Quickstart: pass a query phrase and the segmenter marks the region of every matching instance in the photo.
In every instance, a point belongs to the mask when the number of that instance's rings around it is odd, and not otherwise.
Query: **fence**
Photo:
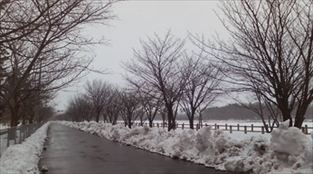
[[[40,127],[44,124],[42,123],[34,123],[36,124],[23,125],[16,127],[5,129],[0,130],[0,156],[1,156],[3,151],[8,147],[11,145],[16,144],[18,144],[22,142],[33,133]]]
[[[255,132],[265,134],[266,132],[265,126],[256,125],[252,124],[248,125],[232,124],[211,124],[205,123],[203,124],[195,124],[194,126],[195,130],[197,130],[203,127],[207,127],[210,126],[215,130],[221,130],[228,131],[231,133],[236,132],[234,131],[243,132],[246,134],[249,132]],[[305,134],[310,134],[310,132],[313,133],[313,127],[309,127],[306,123],[302,128],[302,132]],[[177,123],[175,128],[188,129],[190,128],[190,124],[182,123],[181,124]],[[154,123],[153,122],[152,127],[156,127],[167,128],[167,123]],[[142,125],[148,126],[148,123],[141,124],[139,123],[134,123],[135,126],[144,126]]]

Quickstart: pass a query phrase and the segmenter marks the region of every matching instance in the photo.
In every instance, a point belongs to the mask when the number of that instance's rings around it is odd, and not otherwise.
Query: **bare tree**
[[[49,119],[56,115],[56,112],[53,107],[46,105],[42,104],[44,105],[41,105],[37,106],[35,111],[36,113],[35,118],[33,118],[37,121],[35,122],[41,122],[48,121],[48,119]]]
[[[103,115],[104,115],[104,119],[108,122],[113,124],[114,125],[116,124],[118,119],[122,112],[122,103],[121,92],[117,89],[113,89],[109,99],[104,108]]]
[[[153,127],[153,122],[158,113],[161,108],[162,104],[163,106],[162,100],[158,94],[152,90],[148,91],[141,91],[139,88],[138,91],[140,98],[141,105],[144,112],[144,114],[148,120],[149,124],[149,127]],[[141,125],[143,124],[143,120],[141,117]],[[146,87],[145,89],[147,89]]]
[[[114,1],[103,1],[73,0],[65,1],[61,0],[47,1],[41,1],[33,0],[27,1],[8,1],[4,6],[1,2],[1,9],[3,13],[0,14],[1,21],[0,34],[1,35],[0,44],[8,53],[11,60],[10,65],[15,65],[8,68],[9,74],[14,81],[11,95],[6,95],[10,105],[11,115],[11,126],[15,126],[19,117],[18,110],[23,101],[18,97],[25,84],[37,74],[41,74],[39,80],[46,91],[55,91],[67,85],[77,79],[88,67],[92,60],[91,58],[80,57],[86,45],[94,44],[95,42],[81,34],[82,29],[85,24],[96,23],[104,23],[113,17],[110,14],[110,7]]]
[[[126,127],[127,125],[130,129],[131,128],[134,122],[139,116],[139,114],[143,114],[138,112],[140,112],[139,107],[140,106],[139,103],[138,97],[136,93],[131,91],[123,91],[121,94],[121,101],[122,107],[121,112],[121,116],[125,124]]]
[[[94,112],[96,121],[99,122],[100,117],[112,94],[112,86],[99,80],[95,80],[91,82],[88,82],[85,88],[86,90],[86,96],[90,101],[92,105],[92,108]]]
[[[85,120],[90,121],[92,117],[93,112],[92,111],[92,106],[90,102],[90,101],[87,100],[86,96],[82,95],[81,95],[74,97],[70,102],[68,108],[67,106],[66,115],[67,115],[74,121],[83,121]]]
[[[198,55],[194,55],[188,56],[187,54],[184,63],[185,63],[182,70],[188,80],[184,89],[184,93],[181,102],[182,109],[186,114],[189,120],[190,129],[194,129],[194,118],[197,113],[200,121],[201,112],[207,108],[209,104],[211,104],[218,95],[218,89],[220,82],[221,74],[220,70],[211,63],[206,63],[205,60],[209,60],[203,57],[203,51]]]
[[[222,21],[231,36],[230,40],[226,42],[220,41],[219,46],[211,44],[207,44],[208,49],[207,52],[213,55],[226,65],[228,69],[229,78],[244,91],[250,91],[255,94],[256,98],[260,101],[260,105],[272,107],[272,110],[278,109],[284,121],[289,120],[289,125],[301,128],[306,111],[313,99],[313,25],[312,20],[313,0],[307,0],[300,1],[294,0],[266,0],[262,1],[246,0],[240,1],[223,1],[223,9],[226,19]],[[264,116],[262,116],[263,122],[265,124]],[[295,122],[292,121],[294,116]]]
[[[134,63],[129,63],[126,67],[133,77],[127,79],[133,84],[142,84],[144,83],[151,88],[158,92],[162,99],[164,104],[167,111],[168,129],[169,130],[175,129],[176,125],[176,117],[179,104],[183,91],[186,81],[187,80],[182,77],[178,60],[181,58],[183,50],[184,45],[184,41],[177,39],[169,32],[162,38],[157,35],[153,38],[148,38],[147,41],[141,41],[142,48],[139,50],[134,50]]]

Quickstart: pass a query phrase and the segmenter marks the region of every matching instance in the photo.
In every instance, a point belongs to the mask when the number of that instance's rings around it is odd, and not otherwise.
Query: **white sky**
[[[129,60],[132,56],[132,48],[139,48],[139,39],[143,39],[154,34],[155,33],[162,34],[170,30],[176,37],[186,37],[188,32],[200,34],[204,34],[208,38],[216,34],[222,34],[226,32],[214,11],[220,12],[219,7],[218,9],[219,2],[210,0],[186,1],[171,0],[171,1],[162,0],[158,1],[144,0],[138,0],[136,1],[124,1],[114,5],[113,12],[118,18],[110,22],[110,26],[92,26],[87,31],[90,35],[96,38],[104,37],[110,41],[110,45],[103,45],[94,47],[92,54],[96,55],[91,68],[105,70],[110,73],[106,75],[101,75],[93,73],[89,74],[78,83],[73,84],[71,87],[59,92],[55,100],[56,108],[61,109],[65,109],[72,96],[83,91],[82,87],[87,80],[100,79],[122,86],[126,85],[121,75],[124,72],[121,66],[122,62]]]

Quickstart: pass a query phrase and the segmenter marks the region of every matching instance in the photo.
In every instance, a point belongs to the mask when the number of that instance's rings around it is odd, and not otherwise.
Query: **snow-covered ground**
[[[2,129],[6,129],[10,127],[9,124],[0,123],[0,131]]]
[[[38,164],[45,140],[47,136],[47,130],[50,123],[48,122],[41,127],[21,144],[12,145],[5,150],[2,155],[0,159],[0,173],[3,174],[39,174]]]
[[[7,147],[7,134],[2,134],[4,135],[0,135],[0,158],[1,156],[1,155],[3,152]]]
[[[218,169],[232,171],[251,171],[258,174],[273,173],[313,173],[313,150],[312,141],[313,137],[303,134],[298,128],[290,128],[283,124],[280,128],[276,129],[270,134],[244,134],[239,132],[232,134],[227,133],[219,130],[215,131],[208,127],[201,128],[199,131],[178,129],[169,132],[164,129],[159,128],[137,127],[129,129],[120,124],[112,126],[111,124],[91,122],[66,122],[64,121],[59,123],[91,133],[115,141],[121,142],[154,152],[175,158],[183,159],[206,165]]]
[[[8,133],[6,129],[1,129],[3,130],[0,130],[0,157],[7,148],[8,142]],[[20,142],[21,141],[20,136],[21,136],[19,128],[18,130],[17,128],[16,133],[15,140],[11,140],[9,141],[9,145],[16,144]],[[4,131],[5,132],[1,134],[1,131]]]

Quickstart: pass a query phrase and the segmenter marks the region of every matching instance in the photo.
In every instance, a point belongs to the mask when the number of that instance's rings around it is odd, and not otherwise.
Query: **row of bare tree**
[[[113,0],[94,1],[90,0],[27,0],[0,0],[0,112],[0,116],[5,117],[10,120],[11,126],[16,126],[20,120],[33,122],[35,115],[42,115],[39,111],[45,108],[49,108],[49,102],[53,97],[55,92],[77,79],[88,67],[92,60],[91,56],[86,56],[83,51],[87,46],[96,42],[82,34],[82,31],[87,24],[96,23],[105,23],[112,18],[110,11]]]
[[[227,31],[229,36],[227,41],[218,38],[214,40],[206,40],[196,35],[191,35],[191,42],[198,47],[200,51],[193,53],[188,53],[184,48],[185,41],[175,37],[169,33],[164,37],[156,36],[141,42],[141,48],[134,50],[134,58],[131,63],[125,63],[125,69],[129,72],[127,79],[134,93],[123,92],[116,106],[124,105],[124,109],[119,110],[123,118],[127,118],[126,123],[130,125],[134,114],[140,117],[141,112],[137,112],[136,107],[137,103],[141,101],[140,105],[148,118],[158,112],[163,113],[168,123],[168,130],[174,129],[177,112],[181,109],[185,112],[189,119],[192,128],[195,114],[201,115],[201,111],[207,107],[221,91],[219,84],[223,83],[222,92],[248,95],[250,99],[245,99],[244,102],[258,103],[249,106],[259,106],[257,107],[249,108],[258,113],[264,124],[267,132],[271,132],[275,126],[279,126],[279,121],[289,121],[289,125],[301,128],[307,109],[313,101],[313,0],[264,0],[260,1],[250,0],[243,0],[239,1],[221,1],[223,14],[219,16]],[[98,119],[101,108],[93,106]],[[94,101],[98,96],[89,95]],[[234,99],[239,101],[240,97]],[[138,95],[142,100],[137,99]]]
[[[195,116],[201,117],[201,113],[219,94],[218,89],[222,75],[221,71],[208,60],[201,51],[199,54],[193,52],[188,54],[184,47],[184,41],[176,38],[169,32],[163,39],[157,35],[153,38],[148,38],[147,41],[142,41],[142,48],[134,51],[134,60],[130,63],[125,63],[125,69],[130,73],[126,78],[129,83],[128,89],[120,90],[100,81],[95,81],[86,85],[86,93],[75,98],[71,102],[68,109],[68,114],[72,116],[74,120],[79,121],[86,119],[90,120],[93,116],[97,122],[102,114],[103,120],[111,122],[115,124],[118,117],[122,118],[126,124],[130,127],[136,119],[140,119],[141,123],[146,119],[151,127],[154,119],[158,115],[163,115],[162,118],[166,119],[168,126],[168,130],[175,129],[177,113],[181,110],[186,114],[189,120],[191,129],[193,129]]]
[[[218,69],[208,63],[203,56],[194,54],[188,55],[181,50],[177,50],[174,54],[170,52],[172,48],[176,49],[173,43],[178,41],[169,32],[163,40],[156,35],[156,40],[149,39],[147,43],[158,47],[150,48],[144,47],[143,52],[150,51],[162,51],[154,49],[162,49],[168,46],[168,50],[160,55],[155,57],[155,60],[151,59],[147,60],[147,56],[143,57],[139,56],[140,50],[135,51],[136,58],[141,59],[142,63],[150,63],[148,67],[158,66],[159,72],[153,73],[152,69],[146,71],[141,73],[138,71],[143,64],[138,63],[132,64],[126,64],[125,68],[131,72],[138,72],[138,74],[133,74],[136,78],[129,76],[127,78],[130,86],[126,89],[120,89],[102,81],[96,80],[92,82],[88,82],[85,88],[85,92],[73,98],[68,107],[66,114],[71,117],[73,121],[79,121],[95,119],[98,123],[102,115],[103,120],[116,125],[117,119],[122,119],[127,127],[131,128],[135,120],[140,120],[141,125],[146,119],[151,127],[157,115],[163,118],[163,122],[167,121],[169,130],[175,129],[176,121],[176,117],[179,109],[185,112],[189,120],[191,129],[194,129],[194,124],[195,116],[200,116],[202,111],[215,99],[218,94],[217,90],[219,85],[221,73]],[[168,62],[168,57],[161,59],[165,55],[171,55],[174,59]],[[142,78],[137,77],[145,77],[150,75],[152,81],[146,81]],[[161,74],[159,82],[158,80],[159,76],[153,77],[153,74]],[[159,88],[158,83],[162,83],[163,87]],[[153,84],[155,79],[157,84]],[[136,76],[139,74],[143,76]]]

